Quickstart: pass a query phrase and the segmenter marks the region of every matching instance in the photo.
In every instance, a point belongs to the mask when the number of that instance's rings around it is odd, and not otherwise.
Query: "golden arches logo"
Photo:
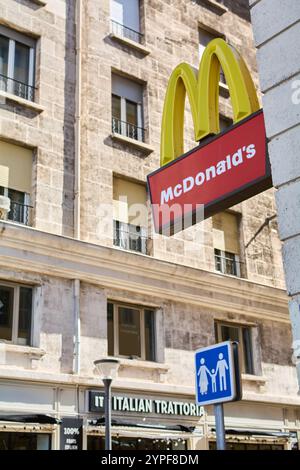
[[[198,75],[188,63],[181,63],[173,71],[169,80],[165,99],[162,122],[161,141],[161,167],[183,154],[184,150],[183,142],[184,124],[184,111],[186,94],[188,95],[194,126],[195,141],[198,141],[211,134],[216,134],[220,133],[219,120],[219,89],[220,67],[222,67],[228,86],[233,109],[233,118],[235,123],[247,117],[260,109],[257,93],[251,76],[246,64],[240,54],[223,40],[218,38],[213,40],[207,45],[201,60]]]

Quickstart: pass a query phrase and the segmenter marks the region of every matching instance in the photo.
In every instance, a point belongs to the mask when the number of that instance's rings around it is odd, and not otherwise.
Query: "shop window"
[[[1,141],[0,142],[0,196],[4,196],[10,198],[10,210],[7,216],[8,220],[27,225],[31,225],[32,221],[32,208],[30,199],[32,176],[32,151],[22,147]]]
[[[280,444],[271,444],[253,443],[233,442],[227,441],[226,445],[226,449],[229,450],[238,450],[236,451],[244,450],[248,450],[261,451],[265,450],[269,451],[274,450],[284,450],[284,445]],[[209,450],[215,450],[217,449],[215,441],[211,441],[210,443],[209,441]]]
[[[4,341],[11,342],[15,344],[25,345],[29,345],[31,341],[32,308],[32,288],[6,283],[0,283],[0,341]]]
[[[35,41],[32,39],[17,32],[3,26],[0,26],[0,89],[4,91],[33,102],[35,98],[34,76],[35,60]]]
[[[201,59],[206,47],[213,39],[220,38],[220,37],[224,39],[224,36],[215,32],[209,31],[205,29],[201,28],[199,30],[199,57],[200,61]],[[226,83],[225,76],[223,71],[221,68],[220,75],[220,82],[224,84]]]
[[[112,77],[112,132],[139,141],[145,141],[145,130],[143,127],[143,86],[140,84],[126,78],[113,74]]]
[[[129,39],[135,42],[141,43],[143,36],[140,31],[140,0],[111,0],[111,25],[112,33],[124,38]]]
[[[171,450],[178,451],[187,450],[187,444],[186,440],[180,438],[176,439],[165,438],[160,435],[159,434],[157,438],[153,437],[152,439],[148,438],[136,437],[121,437],[112,436],[112,450],[141,450],[152,451],[150,450],[163,451]],[[87,443],[87,450],[105,450],[105,441],[104,437],[100,436],[88,436]]]
[[[107,317],[108,333],[108,355],[140,359],[150,361],[155,361],[155,312],[149,309],[118,304],[108,303]]]
[[[115,177],[113,181],[113,207],[114,229],[114,245],[126,250],[129,250],[147,254],[147,233],[148,213],[146,201],[146,189],[144,185],[132,182],[119,178]]]
[[[212,217],[213,233],[213,241],[215,261],[215,269],[221,273],[240,277],[241,273],[240,266],[240,254],[239,231],[239,222],[236,215],[228,212],[223,212]]]
[[[253,358],[252,337],[252,328],[248,326],[234,324],[228,323],[217,322],[215,326],[216,332],[216,339],[218,342],[229,341],[237,341],[239,344],[239,358],[240,366],[242,373],[249,374],[254,374]]]
[[[0,432],[0,451],[5,450],[51,450],[51,434],[42,433],[18,432]]]

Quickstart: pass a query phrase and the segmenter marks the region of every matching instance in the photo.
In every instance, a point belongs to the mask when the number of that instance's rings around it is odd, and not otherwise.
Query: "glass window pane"
[[[14,289],[10,287],[0,286],[0,339],[5,340],[12,341],[12,334],[13,312],[13,299]]]
[[[108,303],[107,308],[107,327],[108,347],[108,355],[113,356],[114,354],[114,332],[113,315],[113,311],[114,307],[112,303]]]
[[[145,325],[145,359],[149,361],[155,361],[155,314],[153,311],[149,310],[145,310],[144,315],[145,313],[145,321],[144,319]]]
[[[32,305],[32,289],[30,288],[20,287],[19,311],[18,337],[18,343],[28,345],[30,344],[31,334]]]
[[[137,126],[137,104],[128,100],[126,100],[126,122],[135,126]]]
[[[10,189],[8,189],[8,197],[10,198],[11,202],[10,212],[8,214],[8,219],[11,220],[22,223],[25,223],[26,219],[26,210],[24,206],[25,198],[25,193],[23,192],[18,191]]]
[[[25,84],[28,84],[29,76],[29,60],[30,48],[27,46],[23,44],[16,42],[15,45],[15,54],[14,75],[14,79],[19,81]]]
[[[215,249],[214,251],[215,255],[215,269],[218,271],[222,272],[222,268],[221,255],[221,251],[219,249]]]
[[[253,362],[252,351],[252,347],[251,332],[250,328],[244,328],[242,329],[243,339],[244,359],[244,367],[245,373],[252,374],[254,373]]]
[[[0,450],[51,450],[50,440],[51,438],[50,434],[24,433],[16,432],[0,432]]]
[[[126,356],[134,356],[141,357],[140,325],[140,311],[138,310],[125,307],[118,307],[119,341],[119,354]]]
[[[116,95],[112,95],[112,116],[118,119],[121,119],[121,99],[120,97]]]
[[[8,59],[9,43],[9,39],[1,35],[0,36],[0,74],[5,76],[6,77],[7,77],[8,69]]]
[[[221,325],[221,336],[222,336],[221,340],[224,341],[239,341],[239,328],[237,327],[225,325]]]

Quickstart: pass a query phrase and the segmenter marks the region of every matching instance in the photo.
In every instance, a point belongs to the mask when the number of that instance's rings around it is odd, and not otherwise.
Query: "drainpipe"
[[[74,317],[74,354],[73,369],[73,373],[79,375],[80,373],[80,341],[81,331],[80,308],[80,279],[74,279],[73,283]]]
[[[81,98],[82,64],[82,0],[77,0],[76,3],[76,81],[75,104],[75,153],[74,176],[74,238],[80,239],[80,180],[81,158]]]

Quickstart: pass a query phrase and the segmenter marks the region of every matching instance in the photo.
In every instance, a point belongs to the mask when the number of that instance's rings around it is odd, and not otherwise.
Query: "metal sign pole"
[[[224,410],[223,405],[224,404],[220,403],[214,405],[215,422],[216,426],[216,434],[217,446],[217,450],[226,450],[225,432],[224,415]]]

